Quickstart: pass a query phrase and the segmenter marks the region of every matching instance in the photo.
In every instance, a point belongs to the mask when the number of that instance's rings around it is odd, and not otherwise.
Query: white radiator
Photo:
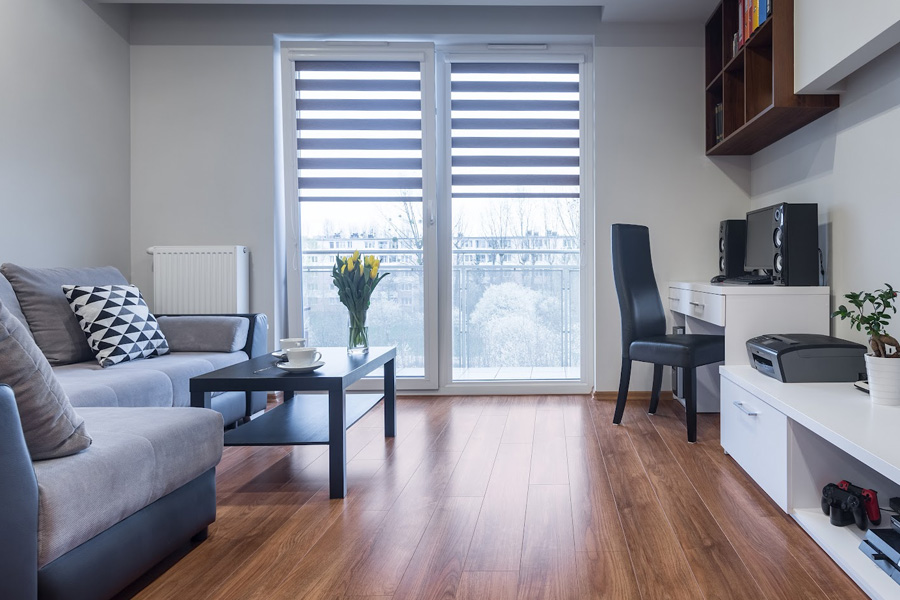
[[[249,254],[246,246],[155,246],[147,249],[153,257],[153,312],[163,314],[249,313]]]

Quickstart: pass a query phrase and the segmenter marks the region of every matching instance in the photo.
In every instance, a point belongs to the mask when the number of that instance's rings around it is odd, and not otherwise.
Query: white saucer
[[[289,365],[288,363],[276,363],[275,366],[283,370],[293,373],[304,373],[311,372],[319,368],[325,364],[324,361],[318,361],[311,364],[312,365],[294,367]]]

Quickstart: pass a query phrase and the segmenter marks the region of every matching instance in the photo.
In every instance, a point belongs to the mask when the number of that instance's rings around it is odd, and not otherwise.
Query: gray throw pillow
[[[89,447],[92,441],[85,429],[84,420],[75,412],[44,355],[26,331],[25,326],[0,303],[0,382],[10,385],[14,392],[27,446],[33,461],[61,457],[77,453]]]
[[[174,352],[235,352],[245,347],[249,329],[249,319],[244,317],[209,315],[185,315],[183,316],[161,316],[157,318],[161,330],[165,336],[170,350]]]
[[[94,355],[76,317],[70,308],[62,289],[64,284],[92,285],[129,284],[123,275],[114,267],[68,268],[28,268],[5,262],[0,268],[0,272],[8,279],[14,290],[34,339],[51,365],[61,365],[94,360]]]

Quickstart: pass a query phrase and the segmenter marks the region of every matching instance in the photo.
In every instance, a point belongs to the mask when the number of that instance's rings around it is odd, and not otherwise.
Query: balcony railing
[[[553,248],[482,248],[454,248],[452,253],[453,371],[455,380],[536,379],[578,379],[580,364],[580,271],[578,250]],[[370,344],[398,344],[399,373],[421,374],[424,366],[424,304],[422,251],[415,248],[360,248],[361,252],[381,258],[381,269],[391,273],[376,290],[369,316]],[[352,252],[349,248],[305,249],[302,272],[304,296],[303,303],[305,333],[311,343],[319,345],[342,345],[346,331],[346,311],[339,302],[330,278],[334,255]],[[368,240],[341,240],[361,243]]]

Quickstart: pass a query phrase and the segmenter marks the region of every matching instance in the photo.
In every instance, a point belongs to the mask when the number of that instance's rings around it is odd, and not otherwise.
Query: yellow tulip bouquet
[[[366,314],[370,304],[371,294],[378,284],[388,273],[379,273],[380,261],[374,255],[362,256],[356,250],[351,256],[345,257],[337,256],[335,265],[332,272],[333,281],[338,290],[339,300],[348,308],[350,323],[349,330],[348,351],[364,353],[368,351],[368,338],[366,324]]]

